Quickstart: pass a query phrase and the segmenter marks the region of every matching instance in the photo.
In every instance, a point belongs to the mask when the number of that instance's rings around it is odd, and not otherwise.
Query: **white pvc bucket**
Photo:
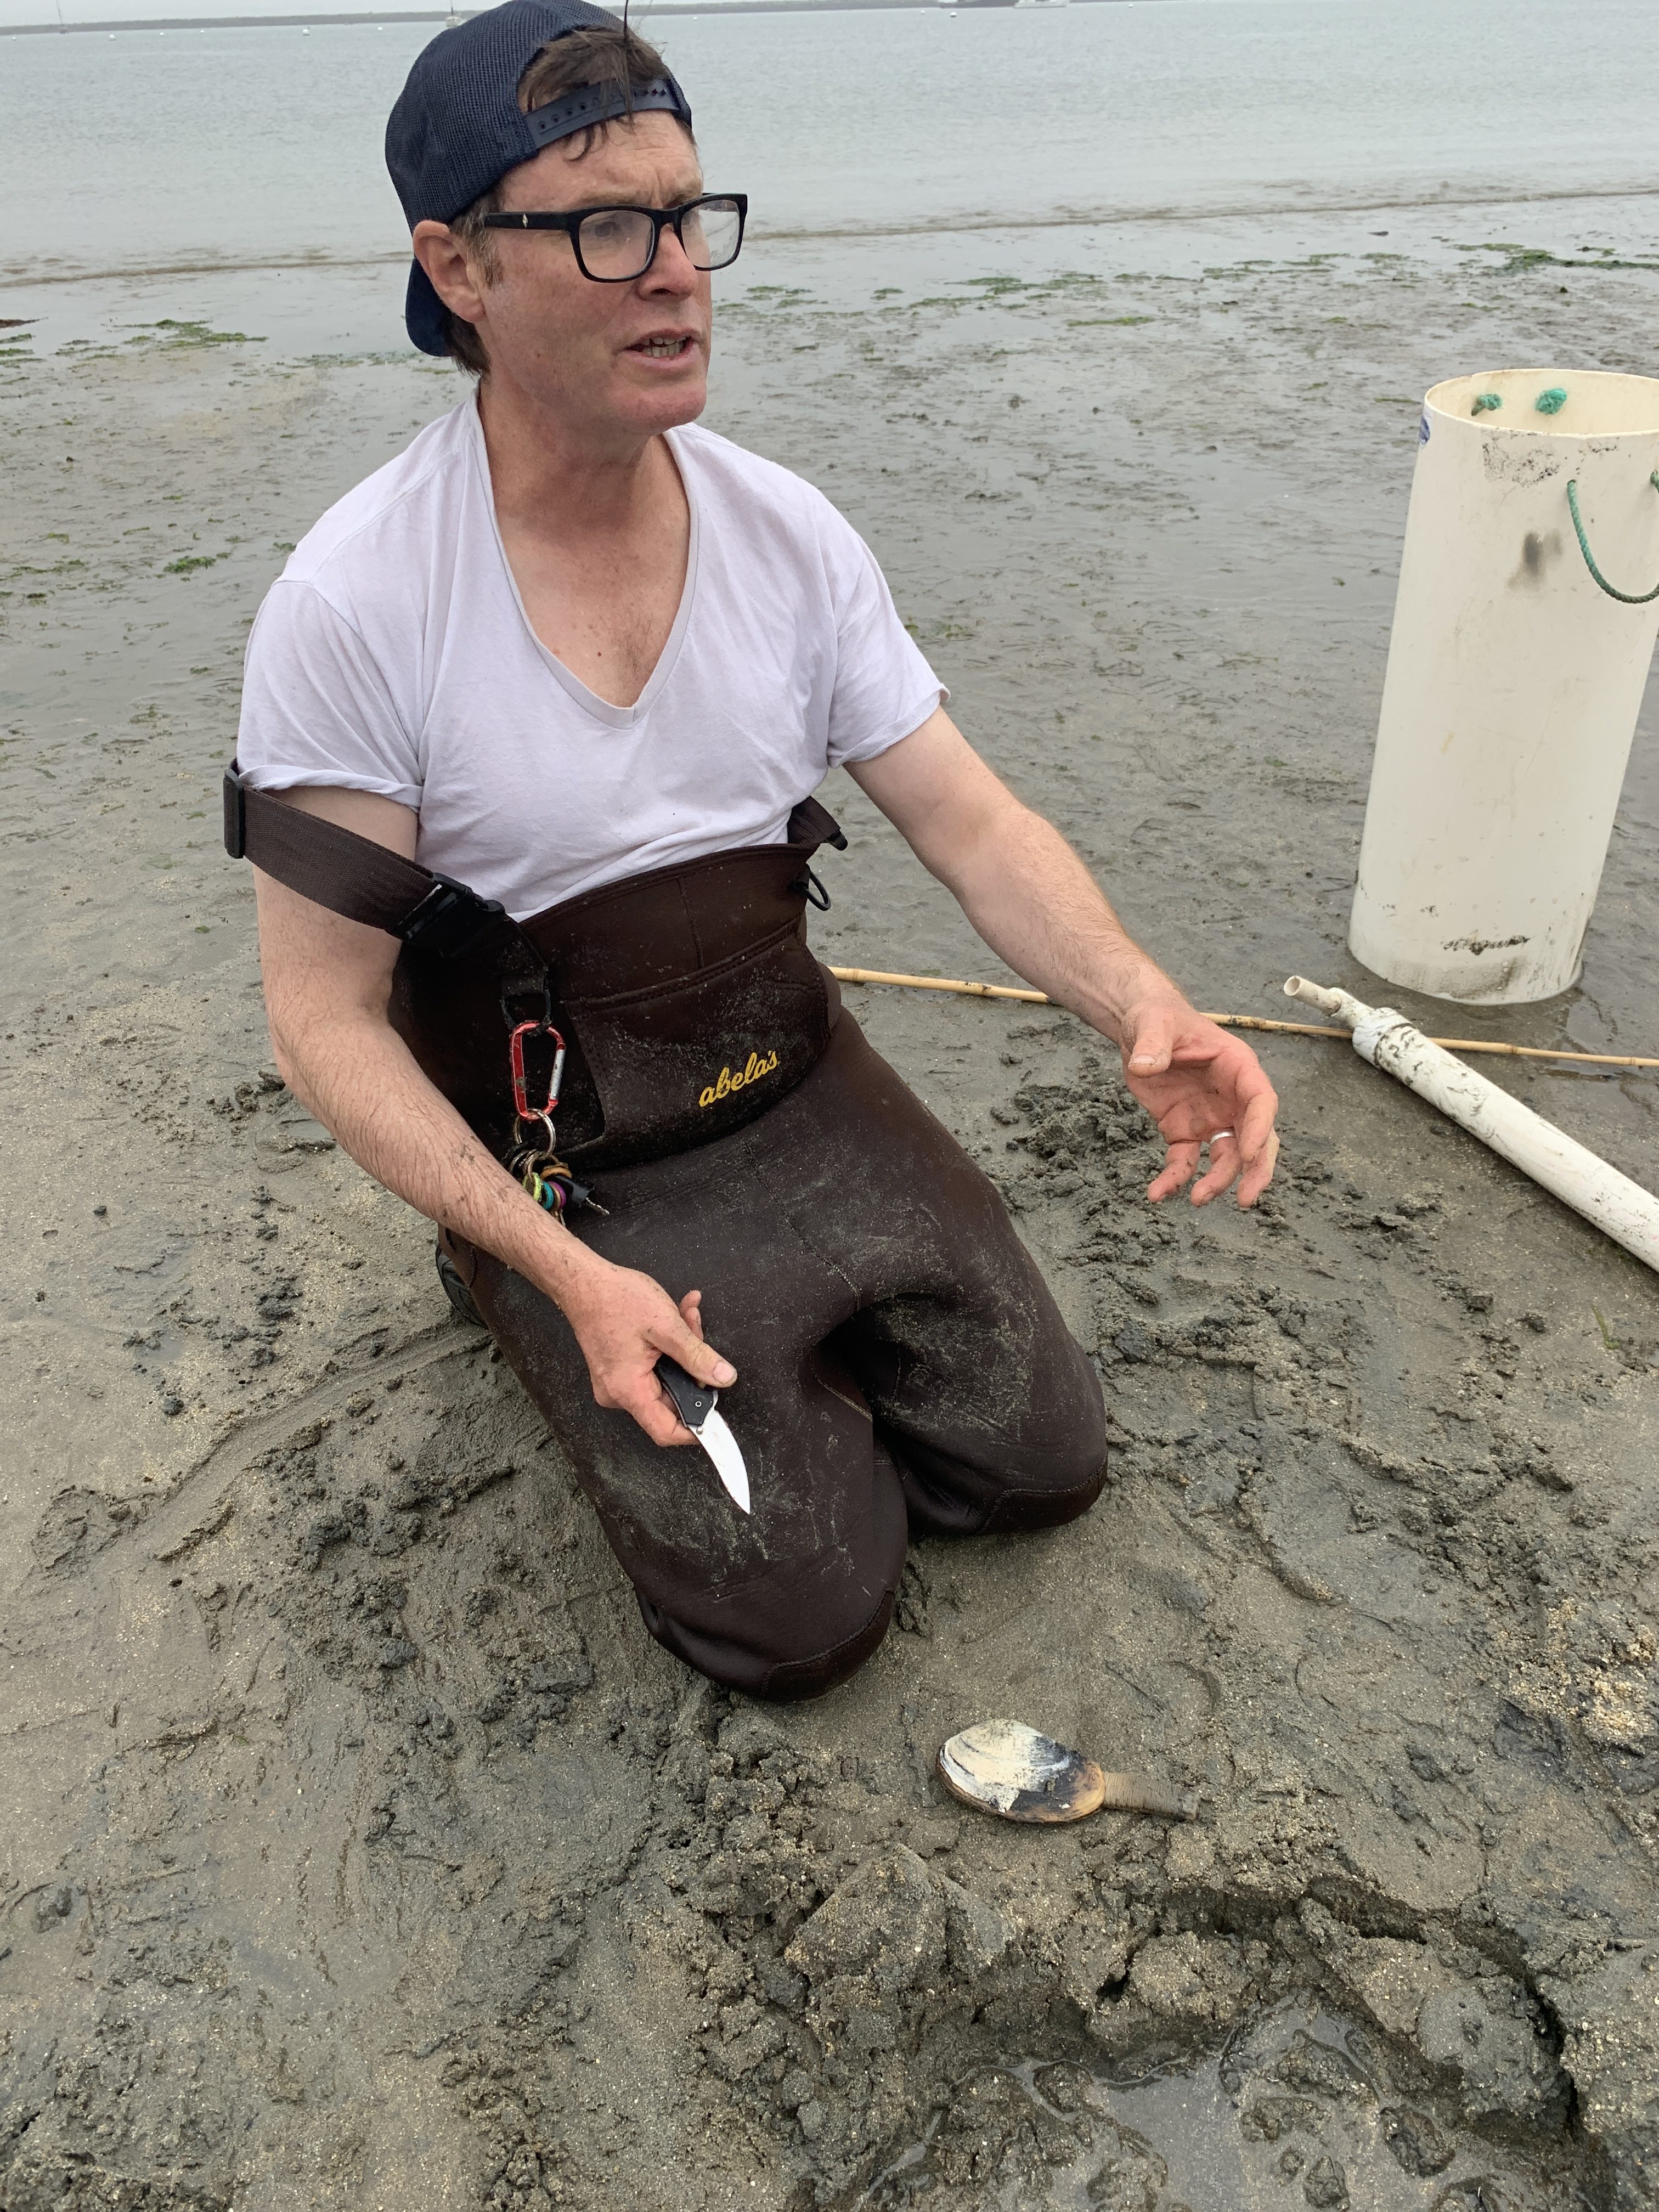
[[[1531,1002],[1566,989],[1577,978],[1659,624],[1659,600],[1626,605],[1595,578],[1581,548],[1568,497],[1572,484],[1585,539],[1606,586],[1634,597],[1659,583],[1659,380],[1553,368],[1504,371],[1452,380],[1433,387],[1425,403],[1349,939],[1355,957],[1375,973],[1419,992],[1468,1003]]]

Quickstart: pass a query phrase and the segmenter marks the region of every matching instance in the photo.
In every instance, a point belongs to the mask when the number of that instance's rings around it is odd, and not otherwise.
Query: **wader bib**
[[[705,1329],[739,1374],[721,1404],[749,1467],[753,1513],[737,1511],[700,1453],[656,1447],[628,1414],[598,1407],[575,1336],[550,1300],[496,1260],[446,1233],[440,1241],[493,1336],[570,1459],[659,1641],[693,1667],[750,1695],[812,1696],[854,1671],[886,1632],[910,1533],[963,1534],[1049,1527],[1087,1510],[1104,1480],[1105,1419],[1100,1385],[987,1178],[866,1040],[805,941],[807,903],[828,904],[809,863],[822,843],[846,843],[828,812],[809,798],[793,810],[785,844],[722,852],[610,884],[516,923],[494,902],[242,783],[234,763],[226,781],[226,848],[316,902],[400,938],[390,1017],[424,1072],[499,1157],[511,1146],[514,1111],[506,1040],[518,1023],[549,1016],[568,1045],[557,1116],[559,1151],[606,1209],[568,1212],[568,1230],[608,1261],[647,1273],[676,1298],[700,1288]]]

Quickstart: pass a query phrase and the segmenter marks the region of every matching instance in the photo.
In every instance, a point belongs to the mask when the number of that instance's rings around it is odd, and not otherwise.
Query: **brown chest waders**
[[[805,941],[813,853],[842,834],[814,799],[796,806],[785,844],[728,851],[626,878],[515,923],[495,902],[243,784],[234,763],[226,781],[226,848],[318,903],[401,939],[390,1017],[424,1072],[500,1157],[514,1127],[507,1044],[510,1027],[548,1012],[569,1047],[557,1119],[559,1151],[608,1210],[568,1212],[568,1230],[605,1258],[648,1274],[677,1298],[701,1289],[705,1331],[739,1374],[721,1405],[749,1467],[753,1513],[736,1510],[701,1453],[654,1446],[629,1415],[597,1407],[575,1336],[550,1299],[492,1256],[446,1234],[441,1241],[493,1336],[570,1459],[659,1641],[690,1665],[746,1693],[779,1698],[815,1695],[854,1671],[886,1632],[910,1533],[965,1534],[1051,1527],[1088,1509],[1104,1480],[1105,1418],[1100,1386],[988,1179],[866,1042]]]

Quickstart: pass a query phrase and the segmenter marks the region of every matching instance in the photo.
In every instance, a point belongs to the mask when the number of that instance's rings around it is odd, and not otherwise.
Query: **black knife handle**
[[[718,1393],[714,1389],[699,1384],[692,1376],[669,1356],[664,1353],[655,1364],[654,1372],[674,1405],[684,1425],[695,1434],[718,1404]]]

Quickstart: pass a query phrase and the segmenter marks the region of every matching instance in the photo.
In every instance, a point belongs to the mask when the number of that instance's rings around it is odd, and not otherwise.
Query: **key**
[[[568,1165],[549,1150],[519,1146],[507,1155],[505,1164],[537,1202],[548,1211],[562,1216],[568,1207],[586,1207],[605,1215],[607,1210],[595,1200],[588,1188],[577,1181]]]

